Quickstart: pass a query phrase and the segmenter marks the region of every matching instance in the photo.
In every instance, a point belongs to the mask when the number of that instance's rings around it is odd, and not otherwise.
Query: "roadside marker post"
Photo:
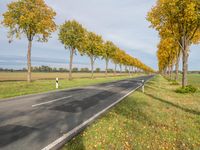
[[[142,80],[142,92],[144,93],[145,92],[144,87],[144,80]]]
[[[56,88],[57,90],[59,86],[58,77],[56,79]]]

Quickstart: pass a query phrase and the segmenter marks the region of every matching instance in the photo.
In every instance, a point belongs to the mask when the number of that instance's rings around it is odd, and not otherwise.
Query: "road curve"
[[[123,99],[125,97],[141,86],[141,79],[146,81],[152,78],[154,76],[145,76],[123,80],[107,83],[100,84],[68,90],[63,90],[59,91],[27,96],[19,97],[14,98],[6,100],[0,100],[0,150],[37,150],[41,149],[45,150],[50,149],[56,149],[66,142],[83,129],[90,123],[103,113]]]

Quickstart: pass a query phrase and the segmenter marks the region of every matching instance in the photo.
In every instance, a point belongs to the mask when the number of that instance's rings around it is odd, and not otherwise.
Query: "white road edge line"
[[[109,109],[121,101],[126,97],[131,94],[131,93],[135,91],[141,87],[141,85],[139,86],[133,90],[132,90],[128,93],[119,99],[115,102],[113,103],[109,106],[104,109],[93,116],[81,124],[71,130],[70,131],[59,138],[41,150],[50,150],[52,149],[57,145],[66,139],[71,135],[86,125],[95,119]]]
[[[64,97],[53,100],[41,103],[33,105],[31,106],[34,107],[35,107],[47,104],[51,103],[62,100],[72,97],[73,96],[66,96],[68,97]]]

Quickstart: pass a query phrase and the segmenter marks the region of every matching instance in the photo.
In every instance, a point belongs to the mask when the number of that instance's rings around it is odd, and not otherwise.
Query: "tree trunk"
[[[166,75],[167,77],[167,68],[165,68],[163,73],[165,77]]]
[[[106,66],[105,75],[107,78],[108,68],[108,64],[109,60],[107,58],[106,60]]]
[[[173,69],[173,64],[171,64],[170,69],[170,78],[172,81]]]
[[[131,66],[127,67],[130,69],[128,69],[129,75],[131,78],[130,67]]]
[[[91,77],[93,80],[94,76],[94,60],[93,56],[90,56],[91,64]]]
[[[134,72],[134,67],[132,65],[132,75]]]
[[[168,69],[167,73],[168,79],[170,75],[170,67],[168,65],[167,69],[168,67],[167,71]]]
[[[135,71],[137,74],[137,68],[136,66]]]
[[[68,80],[72,80],[72,67],[73,59],[74,51],[73,47],[70,51],[70,60],[69,69],[69,73]]]
[[[183,52],[183,56],[182,60],[183,58],[182,71],[182,86],[183,88],[187,86],[187,77],[188,63],[188,53],[186,48]]]
[[[133,74],[133,66],[131,66],[131,74]]]
[[[188,52],[183,52],[183,63],[182,67],[183,65],[182,71],[183,69],[182,78],[182,87],[184,88],[187,84],[187,54],[186,53]]]
[[[182,59],[183,63],[182,68],[183,66],[182,82],[182,86],[183,88],[187,86],[187,78],[188,64],[188,50],[189,46],[187,41],[185,37],[182,41],[183,50],[182,48],[183,58]]]
[[[28,47],[27,60],[27,72],[28,70],[27,75],[27,81],[30,82],[31,82],[31,54],[32,42],[33,41],[29,40]]]
[[[171,78],[171,66],[169,66],[168,69],[168,76],[170,80]]]
[[[122,65],[120,63],[120,75],[122,72]]]
[[[175,78],[176,81],[178,81],[179,69],[179,65],[180,57],[180,53],[179,56],[177,56],[175,68],[176,73]]]
[[[131,76],[133,73],[133,66],[131,66]]]
[[[135,71],[135,67],[133,67],[133,73],[137,73]]]
[[[115,67],[114,74],[116,77],[116,73],[117,65],[115,62]]]

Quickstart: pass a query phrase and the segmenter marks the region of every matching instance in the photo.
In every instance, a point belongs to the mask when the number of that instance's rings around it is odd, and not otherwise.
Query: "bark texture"
[[[177,56],[175,68],[176,75],[175,76],[175,80],[178,81],[179,69],[180,55],[180,51],[178,55],[179,56]]]
[[[114,75],[116,76],[117,64],[115,62],[115,66]]]
[[[68,80],[72,80],[72,65],[73,61],[74,49],[71,49],[70,52],[70,60],[69,69],[69,73]]]
[[[91,64],[91,77],[93,80],[94,76],[94,60],[93,56],[90,56]]]
[[[27,76],[27,81],[30,82],[31,82],[31,54],[32,42],[33,41],[29,40],[28,47],[27,60],[27,71],[28,69]]]
[[[186,38],[183,38],[182,41],[182,72],[183,70],[182,77],[182,86],[183,88],[187,86],[187,78],[188,64],[188,50],[189,46]]]
[[[108,65],[109,61],[110,60],[106,59],[106,66],[105,75],[107,78],[108,70]]]
[[[120,75],[122,72],[122,65],[120,63]]]

